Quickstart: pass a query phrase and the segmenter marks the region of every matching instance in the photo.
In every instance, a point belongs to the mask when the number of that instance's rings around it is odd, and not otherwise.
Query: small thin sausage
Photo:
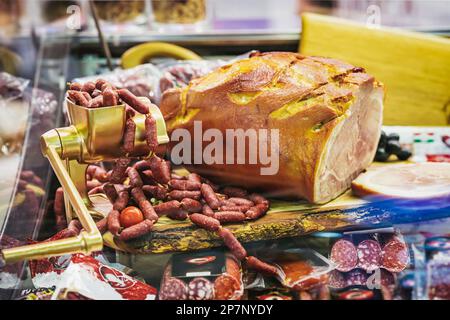
[[[152,230],[153,226],[153,225],[152,221],[148,220],[144,220],[139,223],[124,229],[120,234],[120,240],[125,241],[139,237],[144,235],[148,233]]]
[[[55,195],[55,197],[53,207],[56,216],[64,216],[65,212],[64,192],[62,187],[60,187],[56,190]]]
[[[86,171],[86,172],[91,178],[92,179],[96,179],[101,182],[106,182],[108,179],[107,174],[105,170],[99,166],[95,165],[89,165]]]
[[[77,91],[81,91],[82,87],[82,84],[81,84],[77,82],[74,82],[70,83],[69,89],[72,90]]]
[[[246,265],[250,268],[255,270],[261,273],[271,276],[277,276],[278,274],[278,269],[274,266],[262,261],[257,258],[253,256],[248,256],[246,259]]]
[[[88,104],[88,108],[98,108],[103,107],[104,103],[103,102],[103,96],[101,95],[99,95],[90,100]]]
[[[104,79],[100,79],[102,78],[98,79],[95,82],[95,86],[97,90],[101,90],[103,85],[107,83],[109,83]]]
[[[214,214],[214,218],[218,220],[222,223],[239,222],[246,220],[246,215],[243,213],[239,211],[223,211],[221,212],[217,212]]]
[[[181,200],[185,198],[188,198],[196,200],[200,200],[201,196],[201,192],[199,191],[189,191],[175,190],[171,190],[168,195],[170,199],[177,200]]]
[[[181,206],[182,208],[190,213],[197,213],[202,212],[202,205],[199,201],[189,198],[185,198],[181,200]]]
[[[223,205],[218,209],[221,211],[239,211],[244,213],[250,209],[252,207],[244,205],[243,206],[231,205]]]
[[[202,181],[201,177],[198,174],[194,173],[190,173],[187,178],[187,180],[196,182],[201,183]]]
[[[86,189],[89,191],[96,187],[100,186],[102,184],[99,181],[93,180],[88,181],[90,180],[86,181]]]
[[[188,216],[188,211],[187,211],[181,207],[177,209],[179,210],[175,210],[166,215],[168,216],[168,217],[175,220],[185,220]]]
[[[268,210],[268,204],[262,203],[260,203],[255,206],[251,207],[250,209],[245,212],[247,219],[252,220],[256,219],[264,215]]]
[[[134,149],[135,135],[136,129],[136,125],[134,121],[131,118],[126,121],[126,123],[123,138],[123,148],[126,153],[131,153]]]
[[[127,158],[119,158],[116,162],[115,166],[111,174],[110,181],[112,183],[116,184],[121,183],[124,179],[126,170],[130,162],[131,161]]]
[[[145,171],[141,171],[141,177],[144,183],[144,184],[148,185],[152,185],[157,183],[156,179],[154,178],[153,173],[151,170],[143,170]]]
[[[156,181],[162,184],[167,184],[170,180],[171,172],[170,163],[156,156],[152,156],[148,161],[149,161],[153,177]]]
[[[92,98],[95,98],[103,94],[102,93],[100,90],[96,89],[92,92],[92,95],[91,93]],[[103,99],[102,100],[103,102]]]
[[[136,115],[136,111],[134,109],[127,105],[125,105],[126,118],[129,119],[127,118],[132,118]]]
[[[227,201],[236,204],[234,205],[243,206],[252,206],[255,204],[252,201],[244,198],[234,197],[227,199]]]
[[[175,200],[170,200],[172,201],[165,202],[154,206],[154,209],[159,216],[164,215],[169,215],[178,212],[179,207],[180,209],[181,204],[179,201]]]
[[[101,234],[105,233],[108,229],[108,218],[104,218],[96,222],[96,226],[98,230],[99,230]]]
[[[131,194],[134,200],[138,203],[142,201],[146,201],[147,199],[143,191],[140,187],[136,187],[131,190]]]
[[[130,167],[128,171],[128,176],[130,180],[130,185],[133,187],[139,187],[139,188],[143,186],[143,182],[138,171],[132,167]]]
[[[83,91],[82,93],[84,97],[85,97],[88,102],[90,102],[92,99],[91,95],[87,92],[85,92]]]
[[[107,184],[103,185],[103,191],[104,193],[110,201],[112,203],[114,203],[116,200],[118,196],[118,194],[113,184],[109,183],[105,183]]]
[[[223,240],[225,244],[230,250],[235,257],[239,260],[243,260],[247,255],[247,252],[231,231],[226,228],[220,228],[218,232],[218,234]]]
[[[114,92],[111,88],[106,88],[103,92],[103,102],[104,106],[117,106],[118,104],[118,102],[116,96]]]
[[[118,89],[117,92],[120,98],[131,107],[137,111],[142,114],[148,114],[149,112],[149,106],[143,102],[127,89]]]
[[[82,228],[82,226],[78,219],[72,219],[68,225],[67,229],[72,230],[77,234],[79,234]]]
[[[92,195],[96,194],[103,193],[103,185],[98,185],[100,186],[97,186],[93,188],[88,191],[88,195]]]
[[[132,166],[137,170],[140,171],[142,171],[150,169],[150,163],[146,160],[142,160],[137,162]]]
[[[248,195],[248,199],[256,204],[263,204],[261,203],[269,204],[269,201],[267,199],[260,195],[256,193],[255,193]]]
[[[94,82],[88,81],[89,82],[85,82],[82,86],[81,91],[86,92],[90,94],[96,89],[96,86]]]
[[[178,175],[174,173],[171,173],[171,179],[174,180],[186,180],[187,177]]]
[[[196,191],[201,189],[201,183],[199,182],[186,180],[172,179],[169,182],[169,186],[174,189],[179,190],[185,190],[192,191]]]
[[[211,186],[205,183],[203,183],[201,187],[201,193],[204,199],[209,206],[213,209],[218,209],[220,205],[220,201],[214,191]]]
[[[211,231],[218,231],[220,227],[220,223],[217,219],[200,214],[194,213],[189,216],[190,220],[196,225],[206,230]]]
[[[119,216],[120,218],[120,212],[117,210],[112,210],[108,215],[107,220],[108,218],[108,229],[112,234],[116,236],[118,235],[121,228],[120,221]]]
[[[158,142],[157,127],[156,120],[150,115],[146,117],[145,122],[145,136],[147,144],[150,150],[150,151],[154,152],[158,146]]]
[[[125,189],[120,191],[119,190],[117,198],[113,205],[113,209],[118,211],[122,211],[127,205],[129,200],[129,195],[128,190]]]
[[[207,216],[210,217],[214,217],[214,212],[209,205],[205,204],[202,209],[202,214]]]
[[[116,90],[116,87],[111,84],[112,83],[107,82],[105,83],[103,83],[100,88],[101,91],[103,92],[108,89]]]
[[[89,102],[82,93],[83,92],[78,91],[70,90],[68,91],[67,92],[68,96],[72,101],[78,105],[86,107],[88,107]]]
[[[167,197],[167,191],[164,187],[157,185],[144,185],[142,188],[143,192],[149,197],[153,197],[159,200],[165,200]]]

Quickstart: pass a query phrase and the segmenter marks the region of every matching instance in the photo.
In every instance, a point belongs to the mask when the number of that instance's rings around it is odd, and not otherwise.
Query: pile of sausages
[[[130,165],[130,159],[122,158],[117,160],[115,166],[109,176],[109,181],[102,186],[103,191],[114,206],[107,217],[97,222],[97,226],[101,232],[109,231],[121,240],[125,241],[139,237],[151,232],[159,217],[165,215],[172,219],[181,220],[189,219],[196,225],[206,230],[217,233],[223,240],[225,244],[239,260],[245,260],[249,266],[268,274],[277,274],[276,268],[265,263],[252,256],[247,257],[247,252],[229,229],[222,227],[222,223],[238,222],[257,219],[265,214],[269,208],[269,201],[260,195],[254,193],[249,195],[246,190],[234,187],[225,187],[221,189],[211,182],[195,173],[191,173],[187,176],[179,176],[171,172],[170,162],[164,160],[155,155],[147,160],[142,160]],[[131,205],[137,205],[142,212],[144,219],[137,224],[123,228],[120,223],[120,212]],[[159,203],[154,205],[148,199]]]

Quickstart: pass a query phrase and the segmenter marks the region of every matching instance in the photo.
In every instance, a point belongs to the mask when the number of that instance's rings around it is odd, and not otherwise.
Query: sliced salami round
[[[364,240],[358,244],[357,249],[358,263],[358,267],[363,269],[367,271],[371,271],[375,270],[379,268],[381,263],[381,248],[378,242],[374,240]]]
[[[346,286],[366,286],[367,284],[368,276],[366,272],[364,270],[360,269],[354,269],[345,274],[346,284]]]
[[[337,270],[334,270],[329,273],[328,282],[328,286],[331,288],[337,289],[341,289],[346,287],[346,281],[344,276],[341,272]]]
[[[406,243],[395,237],[386,243],[382,250],[382,257],[381,261],[382,267],[391,272],[400,272],[404,270],[408,266],[409,260],[409,254],[408,249]]]
[[[188,289],[185,283],[181,280],[173,277],[168,277],[164,282],[160,290],[159,297],[160,300],[186,300],[187,296]]]
[[[228,300],[233,299],[236,295],[236,293],[240,291],[240,286],[238,280],[232,276],[227,274],[220,275],[222,276],[217,277],[214,284],[215,300]]]
[[[210,300],[214,298],[214,287],[212,283],[207,279],[202,277],[198,277],[200,278],[195,278],[191,280],[188,286],[188,300]]]
[[[340,271],[345,272],[349,271],[353,269],[357,266],[358,260],[357,252],[356,248],[353,243],[347,240],[341,239],[336,242],[333,246],[331,250],[330,257],[331,261],[336,265],[336,269]]]

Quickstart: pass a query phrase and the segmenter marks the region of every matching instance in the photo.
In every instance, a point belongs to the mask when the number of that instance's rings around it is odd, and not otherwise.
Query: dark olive
[[[399,141],[400,137],[399,138],[399,134],[395,133],[392,133],[388,135],[387,140],[390,141]]]
[[[397,155],[397,156],[399,160],[404,161],[411,157],[412,153],[410,151],[406,150],[401,150]]]

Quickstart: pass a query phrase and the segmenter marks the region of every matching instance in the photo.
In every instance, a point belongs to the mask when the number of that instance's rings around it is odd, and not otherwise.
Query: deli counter
[[[0,300],[450,300],[450,75],[449,4],[444,1],[308,1],[132,0],[128,1],[0,1],[0,143]]]

